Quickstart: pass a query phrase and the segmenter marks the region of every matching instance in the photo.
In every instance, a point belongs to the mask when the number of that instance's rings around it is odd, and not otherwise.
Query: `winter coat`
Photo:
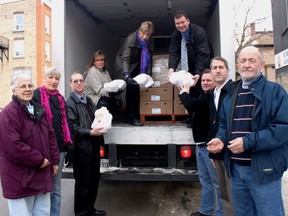
[[[57,144],[59,151],[62,152],[64,151],[64,141],[62,129],[61,124],[62,115],[59,103],[58,97],[55,95],[51,95],[49,101],[50,108],[53,116],[52,123],[54,131],[56,136]],[[34,99],[37,103],[41,104],[41,96],[40,89],[38,88],[34,90],[33,100]],[[68,123],[69,124],[67,111],[67,107],[65,108],[66,112],[66,115]],[[62,95],[63,100],[65,101],[64,97]]]
[[[66,103],[68,108],[68,115],[70,122],[71,133],[73,134],[74,140],[74,147],[75,151],[79,151],[82,153],[91,154],[92,152],[92,145],[95,144],[100,146],[100,144],[104,144],[104,140],[103,136],[90,136],[91,127],[93,120],[94,119],[91,119],[89,114],[86,108],[85,109],[85,104],[82,103],[73,92],[71,92],[69,97],[66,99]],[[95,105],[89,97],[87,97],[87,104],[94,113],[96,109]]]
[[[210,65],[210,53],[209,42],[208,38],[204,29],[197,25],[190,23],[189,28],[189,38],[187,42],[188,62],[189,68],[189,72],[194,75],[197,74],[201,75],[205,69],[210,68],[209,63]],[[179,30],[175,29],[171,36],[169,51],[169,68],[173,68],[175,72],[181,59],[181,43],[182,35]]]
[[[288,96],[285,90],[277,83],[269,82],[262,74],[248,86],[250,90],[256,99],[255,107],[253,108],[252,119],[252,132],[243,136],[243,145],[245,150],[251,150],[251,165],[253,178],[259,183],[265,183],[282,178],[283,172],[287,170],[288,164]],[[219,117],[220,125],[216,137],[220,139],[226,146],[230,140],[230,134],[234,109],[237,97],[238,90],[241,86],[242,80],[231,83],[233,84],[227,86],[228,93],[223,102]],[[227,150],[225,157],[225,164],[228,175],[230,175],[231,169],[231,151]]]
[[[209,107],[210,93],[207,93],[203,94],[198,98],[194,98],[186,92],[185,92],[181,94],[180,93],[179,97],[184,106],[188,112],[189,114],[193,115],[192,120],[193,129],[193,133],[194,141],[197,142],[206,142],[209,129]]]
[[[30,102],[34,107],[34,115],[30,114],[25,106],[20,104],[19,100],[14,95],[12,101],[4,108],[0,114],[0,118],[1,122],[0,127],[0,169],[1,181],[3,192],[3,196],[8,199],[13,199],[26,197],[45,193],[53,191],[53,166],[59,164],[59,152],[57,147],[56,138],[52,127],[47,121],[44,108],[39,104],[33,101]],[[49,159],[50,165],[44,168],[40,168],[45,158]]]
[[[137,30],[129,35],[126,39],[123,46],[118,52],[116,59],[116,69],[118,73],[118,77],[124,73],[125,72],[129,72],[131,77],[134,77],[138,75],[140,71],[141,57],[141,53],[142,49],[137,41],[137,35],[139,31]],[[154,40],[152,36],[150,38],[150,42],[148,46],[148,49],[151,53],[151,57],[152,55],[152,51],[154,50]],[[151,62],[147,72],[148,75],[151,75],[152,71],[152,57],[151,58]]]
[[[86,83],[84,90],[84,93],[90,97],[94,103],[96,106],[101,96],[109,96],[107,92],[106,92],[104,88],[104,84],[112,81],[108,71],[106,70],[99,69],[93,66],[87,71],[87,75],[85,79],[85,83]]]

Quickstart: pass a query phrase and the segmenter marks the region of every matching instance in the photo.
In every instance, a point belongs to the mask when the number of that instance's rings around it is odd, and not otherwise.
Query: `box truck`
[[[64,71],[64,79],[61,79],[60,90],[68,96],[70,89],[68,84],[70,75],[75,71],[85,71],[93,53],[100,49],[104,52],[108,60],[108,69],[114,79],[114,59],[126,36],[130,33],[137,30],[141,22],[148,20],[153,22],[155,26],[155,31],[153,35],[155,39],[155,53],[161,55],[168,55],[170,36],[175,27],[173,14],[176,10],[183,9],[187,11],[191,22],[203,27],[206,31],[214,51],[214,55],[221,56],[227,59],[231,69],[230,73],[232,79],[234,75],[234,34],[232,1],[228,0],[147,0],[143,1],[137,0],[68,0],[64,1],[52,1],[52,32],[53,36],[52,43],[52,53],[53,65]],[[105,152],[102,160],[101,179],[106,180],[186,181],[198,180],[195,153],[195,145],[191,128],[187,128],[185,124],[179,124],[171,108],[165,111],[171,118],[167,122],[154,120],[153,124],[146,119],[143,127],[130,126],[124,123],[111,125],[113,126],[105,136]],[[179,104],[166,97],[166,103],[159,103],[160,108],[154,107],[155,114],[151,110],[155,104],[147,103],[147,109],[151,111],[149,117],[163,117],[160,110],[167,105]],[[72,173],[64,172],[64,177],[72,177]],[[181,112],[181,108],[177,107],[174,111]],[[173,95],[169,89],[169,95]]]

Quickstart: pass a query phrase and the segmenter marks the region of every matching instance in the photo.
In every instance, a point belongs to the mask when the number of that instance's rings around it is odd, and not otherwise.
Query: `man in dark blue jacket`
[[[271,215],[284,216],[285,212],[283,204],[281,188],[281,178],[288,165],[288,97],[286,92],[279,84],[267,81],[261,73],[261,71],[265,64],[263,54],[257,47],[247,47],[241,50],[238,59],[238,65],[241,76],[241,80],[235,82],[228,86],[228,93],[223,102],[220,113],[220,125],[215,138],[208,143],[208,150],[213,153],[217,153],[221,151],[224,145],[228,147],[225,157],[225,165],[229,176],[231,176],[231,184],[232,200],[235,216],[249,215],[252,216],[261,215],[265,216]]]

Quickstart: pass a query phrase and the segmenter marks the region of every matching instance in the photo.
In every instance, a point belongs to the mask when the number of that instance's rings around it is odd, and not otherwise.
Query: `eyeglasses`
[[[29,89],[33,89],[34,87],[34,85],[32,84],[26,84],[28,85],[24,84],[17,87],[18,88],[24,91],[24,90]]]
[[[82,84],[84,83],[84,80],[82,79],[78,79],[80,80],[73,80],[72,83],[77,84],[79,83]]]

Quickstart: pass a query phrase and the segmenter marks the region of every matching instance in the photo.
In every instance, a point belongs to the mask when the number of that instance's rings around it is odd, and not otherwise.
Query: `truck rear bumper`
[[[171,169],[165,168],[138,168],[134,167],[128,168],[108,167],[110,168],[100,168],[100,180],[115,180],[120,181],[118,180],[129,181],[198,181],[198,172],[195,170],[178,169],[172,168]],[[73,170],[70,168],[63,168],[62,178],[73,178]]]

